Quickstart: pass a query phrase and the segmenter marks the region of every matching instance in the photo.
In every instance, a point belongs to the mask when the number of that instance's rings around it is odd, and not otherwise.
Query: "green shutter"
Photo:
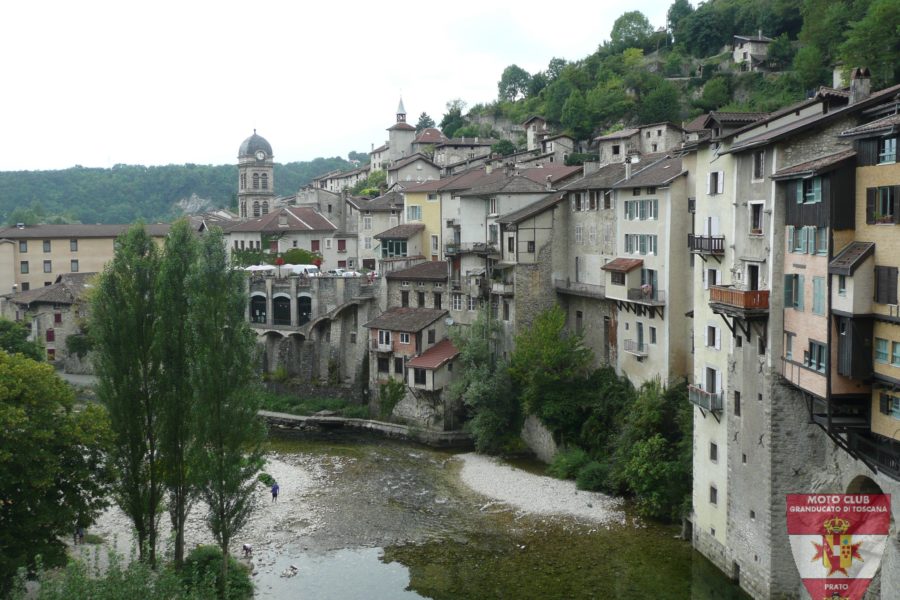
[[[803,181],[801,180],[796,181],[795,194],[796,204],[801,204],[804,202],[803,185]]]
[[[804,288],[804,275],[796,275],[797,279],[797,297],[795,300],[795,306],[798,310],[803,311],[804,309],[804,297],[805,293]]]
[[[793,281],[794,275],[784,275],[784,307],[792,307],[794,303],[792,294],[793,290]]]
[[[877,188],[867,188],[866,193],[866,224],[872,224],[876,221],[874,216],[876,200]]]
[[[812,255],[816,254],[816,227],[808,227],[808,234],[807,232],[808,239],[807,252]]]
[[[800,231],[800,243],[797,251],[800,253],[805,253],[807,249],[808,229],[807,227],[802,227]]]
[[[794,250],[793,246],[794,244],[794,226],[790,225],[786,227],[787,252],[791,254]]]

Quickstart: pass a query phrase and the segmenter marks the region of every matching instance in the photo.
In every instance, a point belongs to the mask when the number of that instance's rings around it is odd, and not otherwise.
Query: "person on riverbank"
[[[280,488],[277,482],[275,482],[272,486],[271,491],[272,497],[272,501],[276,503],[280,489]]]

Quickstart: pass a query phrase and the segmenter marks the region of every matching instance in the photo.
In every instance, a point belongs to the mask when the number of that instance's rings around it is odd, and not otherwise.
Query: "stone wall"
[[[550,432],[537,417],[529,414],[524,421],[521,433],[521,438],[526,444],[535,454],[538,459],[545,463],[550,463],[558,452],[559,448]]]

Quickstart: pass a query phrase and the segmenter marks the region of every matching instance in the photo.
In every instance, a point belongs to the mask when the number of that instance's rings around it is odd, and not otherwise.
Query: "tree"
[[[188,351],[188,333],[186,325],[190,301],[186,287],[186,277],[197,256],[196,239],[188,222],[182,219],[174,224],[166,238],[155,291],[157,322],[153,347],[156,363],[160,366],[158,384],[160,416],[160,432],[159,443],[163,478],[168,495],[168,508],[174,535],[174,563],[180,567],[184,558],[184,529],[190,504],[195,492],[190,477],[190,451],[195,442],[190,420],[184,417],[192,413],[194,397],[189,378],[191,356]]]
[[[30,330],[22,323],[9,320],[10,319],[0,318],[0,349],[12,354],[19,353],[27,357],[37,361],[42,361],[45,355],[42,346],[38,343],[27,339],[30,334]]]
[[[190,380],[194,395],[195,409],[192,420],[198,440],[195,457],[196,478],[201,496],[209,508],[207,523],[224,556],[228,556],[233,537],[246,522],[255,505],[254,491],[256,476],[263,464],[261,444],[265,436],[265,429],[258,417],[259,397],[250,387],[253,376],[255,337],[244,317],[247,299],[244,290],[244,281],[242,273],[230,269],[221,230],[214,228],[201,240],[198,259],[188,275],[188,293],[192,300],[189,307],[187,325],[189,330]],[[221,587],[227,587],[229,563],[226,559],[222,564]],[[220,596],[224,597],[227,590],[220,588]]]
[[[466,107],[466,103],[460,99],[456,99],[446,103],[446,112],[443,116],[440,126],[442,133],[449,138],[454,137],[455,132],[466,124],[465,120],[462,114]]]
[[[417,133],[420,133],[422,130],[435,127],[435,122],[426,112],[422,112],[419,118],[417,123],[416,128]]]
[[[574,135],[576,139],[583,139],[589,137],[592,130],[592,122],[584,96],[580,90],[575,90],[564,103],[561,118],[562,125]]]
[[[593,359],[592,354],[584,345],[580,334],[566,332],[566,315],[558,305],[536,316],[531,327],[520,332],[516,337],[515,349],[511,355],[509,372],[513,382],[520,393],[523,405],[528,413],[536,416],[553,431],[570,431],[583,420],[582,396],[574,391],[586,380]]]
[[[783,69],[790,65],[794,56],[794,50],[786,33],[783,33],[776,37],[773,42],[769,44],[767,55],[768,61],[774,66],[779,69]]]
[[[100,277],[92,305],[91,335],[95,338],[95,370],[98,380],[97,392],[100,400],[107,408],[115,440],[111,456],[118,476],[114,489],[116,502],[132,522],[137,533],[140,557],[155,567],[158,514],[163,495],[162,462],[160,452],[161,423],[158,390],[159,363],[157,354],[153,350],[156,321],[156,298],[159,258],[156,244],[142,225],[134,226],[118,239],[114,256]]]
[[[511,141],[504,139],[502,139],[496,143],[492,145],[491,150],[492,153],[504,156],[515,153],[516,149],[515,145]]]
[[[715,110],[731,101],[731,93],[729,89],[729,81],[724,77],[718,76],[708,81],[704,86],[701,98],[696,101],[696,105],[705,110]]]
[[[680,22],[686,17],[692,14],[694,10],[689,1],[690,0],[675,0],[667,11],[667,26],[670,33],[673,36],[676,43],[681,42],[680,37]]]
[[[89,525],[106,504],[110,475],[105,455],[112,440],[107,415],[101,406],[90,404],[79,411],[74,410],[73,394],[70,387],[56,376],[51,366],[34,361],[21,354],[9,354],[0,350],[0,444],[0,548],[0,596],[4,596],[18,567],[34,568],[35,557],[40,554],[47,565],[60,565],[65,563],[65,546],[62,539],[73,534],[75,527]]]
[[[318,254],[308,250],[300,248],[293,248],[284,252],[282,257],[284,260],[285,264],[316,264],[313,262],[317,259],[321,260],[322,257]]]
[[[719,15],[710,4],[703,4],[697,10],[681,19],[678,28],[678,43],[683,45],[689,54],[696,57],[706,57],[717,53],[725,42],[723,34],[724,27]]]
[[[520,94],[524,97],[528,90],[531,77],[529,73],[517,65],[513,64],[505,68],[498,83],[499,99],[502,101],[515,101]]]
[[[821,55],[817,49],[811,45],[807,45],[800,48],[795,55],[793,63],[793,68],[804,89],[812,89],[825,82],[827,74]]]
[[[517,437],[521,428],[522,414],[520,405],[512,391],[512,387],[506,364],[498,362],[492,350],[493,341],[500,333],[500,324],[490,318],[487,305],[479,311],[474,323],[467,327],[458,327],[451,330],[451,339],[460,352],[459,358],[460,372],[450,386],[449,395],[452,401],[461,401],[473,415],[465,427],[472,433],[477,451],[492,454],[500,453],[509,442]]]
[[[653,33],[653,29],[645,15],[639,11],[628,11],[615,20],[610,35],[610,40],[612,48],[616,51],[620,52],[627,48],[644,48],[648,43]]]
[[[548,66],[545,72],[546,77],[549,83],[555,80],[560,76],[567,65],[567,61],[563,58],[553,57],[549,62]]]
[[[874,0],[863,18],[851,24],[845,40],[839,51],[845,65],[856,66],[868,66],[872,75],[873,89],[892,85],[898,81],[898,65],[900,65],[900,4],[895,0]]]
[[[680,100],[680,95],[677,88],[670,82],[662,81],[656,88],[651,91],[642,99],[638,111],[638,116],[641,123],[651,123],[665,121],[677,122],[680,118],[681,113]]]

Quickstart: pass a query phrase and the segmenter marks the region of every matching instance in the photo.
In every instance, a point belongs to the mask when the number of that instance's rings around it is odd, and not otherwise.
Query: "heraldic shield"
[[[890,494],[789,494],[787,498],[787,519],[788,533],[795,562],[804,584],[813,600],[860,600],[879,568],[889,532],[890,520]]]

